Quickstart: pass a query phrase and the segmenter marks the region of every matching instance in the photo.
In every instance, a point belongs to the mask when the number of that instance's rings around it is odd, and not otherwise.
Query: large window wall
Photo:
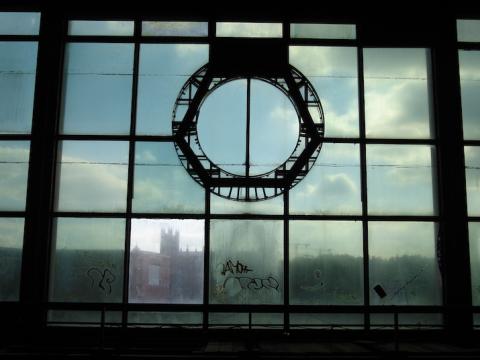
[[[354,24],[254,23],[199,21],[69,20],[63,39],[63,65],[54,138],[55,153],[51,213],[45,298],[48,324],[98,324],[103,320],[116,325],[164,325],[210,327],[329,328],[372,329],[392,328],[395,322],[410,328],[442,328],[444,304],[441,214],[438,125],[434,94],[434,57],[428,44],[365,45]],[[319,157],[302,182],[275,198],[256,202],[231,201],[217,196],[195,182],[179,160],[172,131],[172,119],[180,120],[184,114],[173,114],[175,100],[188,77],[209,61],[211,50],[218,38],[227,41],[237,38],[281,42],[288,52],[289,62],[309,79],[320,97],[325,117],[325,135]],[[6,266],[0,296],[1,301],[19,301],[21,259],[32,117],[38,28],[26,35],[12,19],[0,36],[0,167],[7,176],[0,179],[0,230]],[[252,121],[251,140],[251,174],[261,173],[278,161],[297,133],[295,111],[288,99],[257,79],[239,79],[224,86],[204,101],[198,119],[199,138],[206,154],[220,166],[233,171],[246,165],[236,152],[244,154],[244,130],[238,120],[248,99]],[[475,195],[477,142],[475,112],[475,51],[461,49],[460,62],[472,277],[473,302],[476,306],[476,239],[478,218]],[[24,13],[35,24],[40,16]]]

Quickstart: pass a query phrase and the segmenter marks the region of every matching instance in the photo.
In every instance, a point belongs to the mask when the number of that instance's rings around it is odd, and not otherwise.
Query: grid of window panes
[[[457,36],[459,43],[459,65],[462,105],[463,129],[466,180],[467,202],[467,211],[469,219],[470,260],[472,285],[472,306],[480,306],[480,279],[479,275],[480,265],[480,152],[480,107],[478,103],[480,88],[480,20],[457,20]],[[480,324],[477,313],[474,317],[474,323],[478,328]]]
[[[52,242],[49,301],[54,302],[137,303],[198,305],[198,311],[162,312],[130,312],[126,319],[133,324],[158,323],[198,325],[207,320],[201,313],[211,305],[269,305],[278,307],[278,313],[252,313],[210,312],[207,318],[210,326],[249,325],[283,326],[286,319],[292,327],[334,326],[360,328],[369,322],[374,326],[392,326],[392,314],[363,314],[365,305],[441,305],[441,282],[437,259],[436,152],[430,81],[430,56],[428,48],[359,48],[353,25],[260,23],[155,21],[70,21],[65,57],[57,162],[54,237]],[[171,131],[172,111],[176,97],[189,76],[209,61],[209,43],[215,36],[224,38],[288,38],[290,63],[312,82],[321,100],[326,120],[326,138],[315,165],[301,182],[283,196],[264,201],[247,203],[226,200],[203,190],[182,167],[175,150]],[[200,141],[215,144],[209,149],[230,167],[243,165],[226,150],[234,141],[221,132],[237,127],[229,116],[238,102],[245,103],[245,82],[233,81],[221,91],[223,98],[208,97],[199,120]],[[287,99],[277,99],[268,86],[252,81],[252,118],[271,122],[270,128],[283,128],[296,115]],[[252,119],[252,148],[262,155],[288,143],[288,134],[278,134],[269,142],[266,127]],[[283,314],[284,305],[358,305],[358,314]],[[50,321],[99,321],[99,314],[51,311]],[[417,314],[414,321],[404,314],[404,324],[441,325],[439,315]],[[251,166],[266,167],[272,159],[260,157]],[[209,125],[206,114],[224,114]],[[119,321],[117,313],[111,313],[112,322]]]
[[[36,73],[38,40],[40,17],[40,13],[12,12],[0,12],[0,175],[0,263],[0,301],[19,301],[26,202],[34,96]]]

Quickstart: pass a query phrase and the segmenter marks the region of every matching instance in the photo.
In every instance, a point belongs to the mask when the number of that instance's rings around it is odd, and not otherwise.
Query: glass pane
[[[437,224],[428,222],[369,222],[369,243],[370,299],[371,305],[442,305],[441,278],[437,256]]]
[[[208,36],[208,22],[169,22],[165,21],[159,22],[144,21],[142,24],[142,36],[175,36],[198,37],[204,37]]]
[[[210,262],[210,302],[226,304],[283,304],[283,221],[270,221],[212,220],[210,226],[210,241],[211,245]]]
[[[290,28],[291,38],[329,39],[356,39],[356,29],[355,25],[343,24],[291,24]]]
[[[324,143],[320,153],[313,167],[302,181],[290,191],[290,213],[306,215],[311,214],[328,214],[351,215],[360,214],[362,209],[361,198],[360,171],[360,163],[359,146],[355,144]]]
[[[133,35],[134,29],[134,21],[69,21],[69,27],[68,31],[69,35],[86,35],[84,36],[93,35],[116,36],[126,36]]]
[[[198,136],[200,144],[206,156],[213,162],[224,170],[235,174],[242,175],[246,175],[246,129],[247,107],[247,80],[242,79],[229,82],[219,88],[210,94],[202,105],[198,119]]]
[[[468,216],[480,216],[480,147],[470,146],[466,146],[465,149],[466,182]]]
[[[480,223],[470,222],[469,225],[470,256],[471,275],[472,287],[472,300],[474,306],[480,306]]]
[[[357,49],[353,47],[330,47],[308,46],[289,46],[289,60],[291,64],[302,72],[312,83],[321,101],[325,118],[325,137],[358,137],[359,132],[358,113],[358,86],[357,63]]]
[[[283,214],[284,210],[284,204],[282,195],[277,196],[277,197],[262,201],[247,202],[243,201],[235,201],[223,198],[211,193],[210,201],[211,213],[220,214]]]
[[[204,220],[164,220],[132,219],[131,236],[129,291],[129,302],[154,303],[203,303]]]
[[[30,142],[26,141],[0,141],[0,210],[9,211],[21,211],[25,210],[26,195],[29,163],[29,156]]]
[[[458,41],[469,42],[480,42],[480,20],[457,20],[457,33]]]
[[[370,49],[364,49],[365,106],[366,128],[366,137],[381,138],[431,138],[433,133],[433,121],[431,111],[430,75],[429,70],[430,55],[428,49],[407,49],[403,48],[393,49],[377,48]]]
[[[327,305],[355,305],[363,304],[363,251],[362,222],[332,221],[290,221],[290,304]]]
[[[177,325],[197,325],[202,324],[203,315],[202,313],[186,312],[140,312],[137,311],[133,312],[128,312],[128,320],[129,324],[144,325],[166,325],[170,324]]]
[[[57,166],[57,199],[56,208],[60,211],[103,211],[108,212],[125,211],[126,205],[128,165],[128,142],[110,141],[62,141],[59,145],[60,162]]]
[[[368,205],[370,214],[393,215],[434,215],[436,211],[436,170],[435,151],[434,147],[421,145],[367,145],[367,167]]]
[[[205,195],[205,189],[194,181],[182,165],[179,160],[173,144],[169,142],[140,142],[136,144],[134,189],[133,208],[134,212],[191,213],[200,213],[204,211]]]
[[[121,302],[123,290],[123,265],[125,230],[125,219],[56,218],[55,230],[53,239],[49,294],[51,301],[78,302]]]
[[[275,169],[287,160],[294,151],[299,139],[299,118],[295,109],[291,101],[279,90],[263,81],[257,80],[251,80],[250,103],[250,139],[249,143],[250,159],[250,175],[255,175],[262,174]]]
[[[443,323],[443,318],[441,314],[429,313],[404,313],[398,315],[398,324],[400,325],[400,329],[429,329],[442,327]],[[378,313],[370,315],[370,322],[374,329],[393,329],[395,324],[394,318],[394,314],[390,313]]]
[[[32,119],[34,92],[36,71],[37,53],[37,42],[0,42],[0,133],[12,134],[21,133],[30,133]]]
[[[21,270],[23,241],[24,227],[24,218],[0,218],[0,297],[0,301],[17,301],[19,298],[19,294]]]
[[[269,38],[278,38],[282,37],[282,23],[249,23],[227,22],[217,22],[216,27],[216,35],[219,37],[246,37]]]
[[[363,314],[347,313],[342,313],[330,314],[326,313],[322,314],[300,313],[290,315],[290,324],[295,327],[322,328],[340,329],[345,328],[354,328],[363,327],[364,322],[364,318]]]
[[[170,135],[172,131],[172,114],[175,101],[183,85],[196,70],[208,62],[208,45],[196,44],[142,44],[140,52],[137,115],[137,134],[158,135]]]
[[[40,21],[40,13],[28,12],[0,12],[0,35],[38,35],[39,31]]]
[[[102,319],[101,320],[102,315],[100,311],[65,310],[51,310],[47,312],[48,321],[47,319],[49,325],[66,326],[70,325],[75,326],[100,326]],[[118,326],[122,321],[122,313],[119,311],[105,311],[105,325],[114,325]]]
[[[459,51],[459,60],[462,104],[463,130],[464,139],[469,140],[480,140],[480,102],[478,101],[480,92],[480,51]]]
[[[130,129],[133,58],[133,44],[123,44],[71,43],[66,46],[63,92],[63,100],[61,118],[61,132],[71,134],[128,134]]]

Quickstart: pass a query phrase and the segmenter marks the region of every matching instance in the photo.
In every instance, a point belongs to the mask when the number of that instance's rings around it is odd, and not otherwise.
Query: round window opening
[[[201,106],[197,122],[198,139],[201,147],[207,158],[221,169],[234,175],[253,176],[267,173],[277,168],[287,160],[295,150],[299,136],[299,119],[292,102],[278,89],[262,80],[254,79],[237,79],[226,83],[208,95]]]
[[[289,66],[286,72],[277,77],[232,77],[217,75],[208,64],[198,70],[182,87],[174,106],[172,127],[176,150],[182,164],[193,179],[216,195],[229,199],[243,201],[255,201],[268,199],[280,195],[303,179],[313,165],[321,149],[324,127],[324,115],[319,98],[310,82],[295,67]]]

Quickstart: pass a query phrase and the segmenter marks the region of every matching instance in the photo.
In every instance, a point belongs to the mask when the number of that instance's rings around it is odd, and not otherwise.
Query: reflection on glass
[[[0,218],[0,290],[0,301],[17,301],[19,298],[19,292],[21,271],[22,255],[23,240],[24,222],[24,218]]]
[[[368,231],[369,240],[370,301],[372,305],[438,305],[442,304],[441,279],[437,258],[437,224],[428,222],[370,222]]]
[[[132,75],[133,65],[133,44],[83,43],[69,43],[66,48],[61,121],[61,132],[69,134],[127,134],[130,128]]]
[[[469,216],[480,216],[480,147],[472,146],[466,146],[464,150],[465,152],[466,181],[467,199],[467,207]]]
[[[125,219],[56,218],[55,231],[53,240],[50,279],[50,289],[49,296],[51,301],[80,302],[121,302],[123,290],[123,266],[125,227]]]
[[[137,120],[136,134],[149,135],[170,135],[172,131],[172,113],[175,101],[183,85],[196,70],[208,62],[209,49],[208,45],[198,44],[142,44],[140,51]]]
[[[443,323],[443,318],[441,314],[429,313],[400,313],[398,317],[398,323],[401,329],[418,330],[436,328],[442,327]],[[395,324],[394,318],[394,314],[390,313],[377,313],[370,315],[370,322],[373,329],[383,329],[394,328]]]
[[[312,83],[320,99],[325,116],[325,135],[329,137],[358,137],[359,132],[358,115],[358,87],[357,64],[357,49],[353,47],[331,47],[309,46],[289,46],[289,60],[291,64],[302,72]]]
[[[363,327],[364,322],[364,318],[363,314],[347,313],[339,313],[333,314],[325,313],[321,314],[303,313],[292,313],[290,316],[290,323],[292,326],[299,327],[297,326],[312,328],[354,328]]]
[[[435,152],[434,147],[421,145],[378,145],[367,145],[367,167],[368,205],[370,214],[394,215],[434,215],[436,211],[436,189],[434,185],[436,181]]]
[[[291,38],[327,39],[356,39],[356,30],[355,25],[343,24],[299,24],[291,24],[290,28]]]
[[[211,245],[210,262],[210,302],[226,304],[283,304],[283,221],[275,221],[212,220],[210,226],[210,241]]]
[[[282,195],[267,200],[261,201],[248,202],[242,201],[233,201],[229,199],[225,199],[214,194],[211,194],[210,201],[211,213],[220,214],[283,214],[284,210],[284,204]]]
[[[245,175],[246,149],[246,130],[247,108],[247,80],[241,79],[232,81],[223,85],[210,94],[202,105],[197,125],[199,142],[202,148],[207,157],[214,163],[224,170],[240,175]]]
[[[364,49],[365,106],[366,137],[383,138],[430,138],[432,134],[432,123],[430,107],[431,103],[431,96],[429,86],[429,69],[430,55],[427,49],[410,49],[400,48],[396,49],[374,48]]]
[[[103,211],[107,212],[124,211],[126,207],[128,160],[128,142],[112,141],[62,141],[59,145],[59,155],[60,161],[57,166],[57,201],[56,206],[58,211]]]
[[[11,211],[23,211],[25,207],[28,175],[30,142],[26,141],[0,141],[0,210]]]
[[[203,295],[204,220],[164,220],[132,219],[131,236],[129,290],[129,302],[154,303],[202,303]]]
[[[469,226],[470,258],[471,273],[472,291],[472,301],[474,306],[480,306],[480,223],[470,222]]]
[[[332,221],[290,221],[290,304],[327,305],[350,305],[363,304],[363,255],[362,222]]]
[[[153,21],[143,21],[142,24],[142,36],[174,36],[197,37],[204,37],[208,36],[208,22],[191,22]]]
[[[265,38],[277,38],[282,37],[282,23],[249,23],[227,22],[216,22],[216,35],[219,37],[242,37]]]
[[[40,13],[28,12],[0,12],[0,35],[38,35],[39,31],[40,21]]]
[[[480,140],[480,103],[478,100],[480,92],[480,51],[461,51],[459,53],[459,62],[461,89],[463,128],[464,139],[469,140]]]
[[[128,313],[128,320],[129,324],[144,325],[170,325],[168,324],[177,325],[197,325],[202,324],[203,315],[202,313],[186,312],[146,312],[132,311]]]
[[[140,142],[136,144],[134,190],[133,205],[133,212],[195,213],[204,212],[205,190],[193,180],[181,164],[175,151],[173,143],[168,142]]]
[[[0,42],[0,133],[14,134],[19,133],[30,133],[32,118],[35,81],[36,72],[37,46],[37,42]]]
[[[467,42],[480,42],[480,20],[457,20],[457,33],[458,41]]]
[[[133,21],[69,21],[69,27],[68,31],[69,35],[81,35],[86,36],[91,35],[114,36],[126,36],[133,35],[134,27]]]
[[[304,179],[290,191],[290,213],[295,214],[329,214],[352,215],[361,213],[360,161],[359,146],[355,144],[324,143],[315,164]]]

